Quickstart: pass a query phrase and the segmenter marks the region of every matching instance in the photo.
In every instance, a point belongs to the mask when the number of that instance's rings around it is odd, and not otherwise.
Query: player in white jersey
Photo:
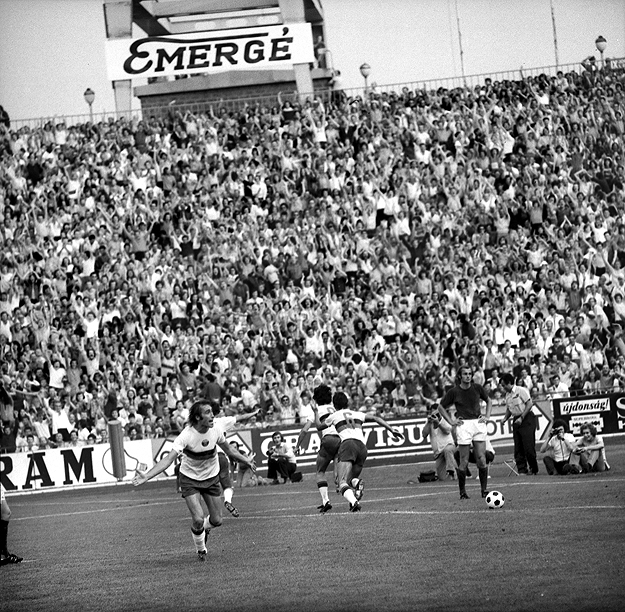
[[[324,514],[332,508],[329,499],[326,472],[330,464],[337,456],[341,440],[334,426],[320,430],[321,440],[316,461],[316,480],[318,489],[322,499],[322,503],[317,509]],[[313,400],[321,423],[335,410],[332,404],[332,390],[326,385],[320,385],[313,391]],[[315,421],[307,420],[299,434],[295,448],[295,453],[297,456],[307,433]]]
[[[219,473],[219,481],[223,491],[224,501],[224,505],[234,518],[241,516],[238,510],[232,503],[234,490],[230,468],[230,461],[224,452],[218,447]],[[215,414],[214,425],[222,431],[225,436],[234,429],[235,425],[239,422],[245,421],[257,415],[259,409],[252,412],[234,416],[228,416],[218,417],[219,407],[213,405],[213,413]]]
[[[0,565],[15,564],[20,563],[23,559],[23,558],[9,552],[7,547],[8,529],[11,512],[7,501],[6,500],[4,487],[0,484],[0,558]]]
[[[218,445],[230,457],[255,469],[253,458],[248,458],[233,450],[226,441],[222,430],[214,426],[214,415],[209,401],[200,400],[191,405],[188,424],[173,442],[173,448],[169,453],[147,472],[136,472],[133,482],[135,486],[141,485],[166,470],[180,454],[181,458],[179,479],[181,492],[192,517],[192,533],[199,560],[204,561],[207,553],[206,540],[211,527],[216,527],[222,525],[222,511],[220,502],[221,490],[219,482],[219,462],[217,454]],[[204,517],[201,499],[205,501],[208,511],[208,516]]]
[[[366,439],[362,427],[365,421],[375,422],[389,431],[396,440],[404,438],[403,434],[389,425],[385,420],[380,417],[348,409],[348,398],[343,392],[336,392],[333,398],[334,412],[327,417],[322,424],[317,414],[316,424],[320,430],[334,425],[341,440],[337,457],[338,461],[337,468],[339,484],[339,491],[349,503],[349,511],[354,512],[360,511],[359,499],[361,498],[364,484],[360,476],[368,453],[366,445]]]

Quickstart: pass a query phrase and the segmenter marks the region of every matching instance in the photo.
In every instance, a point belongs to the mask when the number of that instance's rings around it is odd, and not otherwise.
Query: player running
[[[224,452],[218,447],[219,473],[219,481],[223,491],[224,505],[234,518],[241,516],[238,510],[232,503],[234,491],[230,466],[230,461]],[[259,409],[252,412],[234,416],[217,416],[219,409],[218,407],[213,407],[213,412],[215,416],[214,423],[215,427],[221,430],[225,437],[237,424],[250,419],[258,414]],[[251,455],[252,460],[255,455]]]
[[[321,430],[332,426],[336,428],[341,441],[337,457],[337,469],[339,484],[339,491],[349,503],[349,510],[353,513],[361,510],[359,499],[363,496],[364,482],[360,477],[368,452],[365,442],[365,437],[362,427],[365,421],[375,422],[389,431],[395,440],[404,439],[403,434],[389,425],[385,420],[380,417],[348,409],[348,397],[342,392],[336,392],[333,397],[334,412],[328,415],[322,423],[317,408],[313,406],[316,417],[316,426]]]
[[[217,454],[218,445],[230,457],[239,462],[247,465],[253,470],[257,469],[253,458],[249,458],[232,449],[225,439],[223,431],[214,425],[214,415],[209,401],[200,400],[191,405],[188,424],[173,442],[173,448],[169,453],[147,472],[137,471],[133,480],[134,486],[139,486],[163,472],[181,455],[180,474],[180,489],[192,517],[191,530],[199,561],[204,561],[207,555],[206,541],[211,528],[222,525],[221,490],[219,479],[219,462]],[[205,501],[208,511],[208,516],[204,517],[201,499]]]
[[[316,461],[316,482],[323,503],[317,509],[322,513],[327,513],[332,507],[329,500],[326,472],[330,464],[337,456],[341,441],[339,435],[334,426],[319,429],[321,439]],[[332,390],[326,385],[320,385],[313,390],[313,402],[320,420],[322,424],[328,416],[335,411],[332,402]],[[299,434],[295,448],[295,454],[299,455],[300,448],[307,433],[316,420],[308,419]]]

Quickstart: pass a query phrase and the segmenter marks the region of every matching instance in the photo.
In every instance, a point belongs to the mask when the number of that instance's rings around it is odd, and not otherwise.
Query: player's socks
[[[357,502],[357,498],[353,489],[347,485],[343,485],[340,490],[343,496],[350,504],[350,506]]]
[[[197,552],[204,551],[206,550],[205,539],[205,531],[203,527],[199,530],[191,529],[194,543]]]
[[[478,469],[479,473],[479,478],[482,491],[483,492],[487,490],[488,482],[488,467],[483,467],[485,468],[480,468]]]
[[[322,506],[326,506],[324,505],[329,502],[328,488],[328,484],[327,481],[319,481],[317,484],[318,489],[322,499]]]
[[[223,494],[224,498],[224,502],[231,503],[233,497],[234,489],[230,487],[226,488],[224,488]]]
[[[7,545],[8,531],[9,521],[5,520],[0,520],[0,553],[5,556],[9,554],[7,549]]]
[[[464,494],[466,495],[466,473],[465,471],[460,469],[461,468],[457,468],[456,471],[458,479],[459,488],[461,496]]]

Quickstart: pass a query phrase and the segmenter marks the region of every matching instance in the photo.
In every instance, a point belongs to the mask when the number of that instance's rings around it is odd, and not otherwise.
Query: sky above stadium
[[[362,87],[363,80],[358,67],[365,61],[372,67],[369,83],[383,85],[462,75],[458,38],[461,33],[465,75],[517,70],[522,65],[528,68],[556,65],[551,10],[553,3],[555,17],[559,65],[577,63],[592,53],[599,58],[594,42],[599,34],[608,40],[605,57],[625,57],[625,1],[616,0],[322,0],[326,20],[327,42],[335,67],[341,69],[344,88]],[[88,87],[95,91],[94,113],[115,111],[111,82],[107,80],[105,54],[105,31],[102,0],[0,0],[0,102],[14,119],[87,114],[89,109],[82,95]]]

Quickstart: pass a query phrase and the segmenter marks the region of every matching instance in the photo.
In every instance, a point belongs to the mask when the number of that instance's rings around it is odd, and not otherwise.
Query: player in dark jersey
[[[485,454],[485,445],[487,434],[487,423],[490,418],[492,403],[485,390],[482,386],[472,382],[473,374],[470,366],[462,366],[458,374],[460,381],[447,392],[440,402],[439,409],[440,414],[450,425],[455,426],[460,455],[459,467],[457,469],[460,499],[469,499],[466,489],[466,475],[470,452],[472,443],[479,474],[482,496],[487,497],[488,470]],[[455,416],[450,415],[449,409],[455,405]],[[481,411],[481,402],[486,404],[485,415]]]

